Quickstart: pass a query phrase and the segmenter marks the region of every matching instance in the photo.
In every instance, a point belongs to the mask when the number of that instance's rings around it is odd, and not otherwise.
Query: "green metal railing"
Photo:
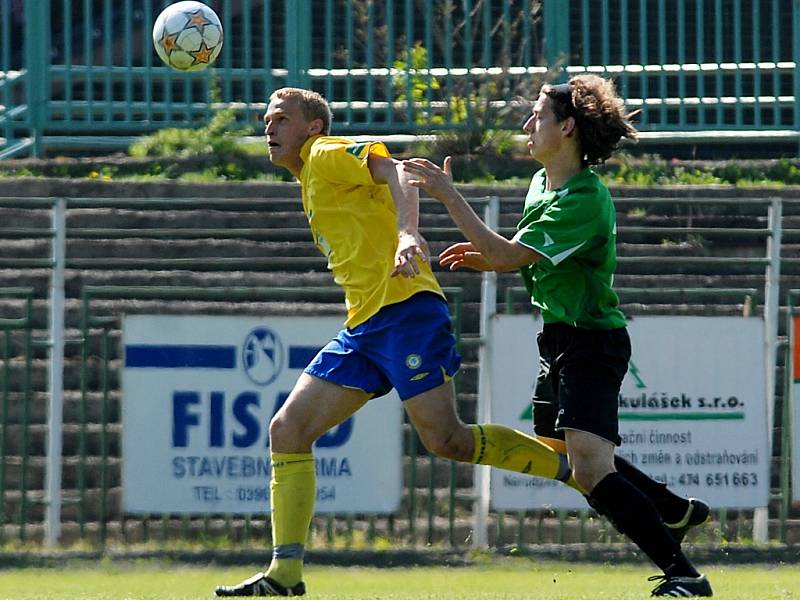
[[[17,99],[22,97],[26,83],[26,74],[21,65],[15,65],[12,59],[12,39],[11,32],[13,28],[10,3],[3,1],[0,5],[0,159],[27,150],[31,144],[30,139],[19,139],[18,126],[28,120],[28,107],[26,102],[20,103]]]
[[[22,316],[0,318],[0,333],[3,337],[2,352],[2,405],[0,409],[0,543],[7,541],[3,539],[5,524],[15,521],[18,528],[19,541],[26,541],[26,528],[29,522],[28,508],[30,503],[28,485],[28,473],[30,460],[29,435],[30,407],[32,398],[31,381],[33,310],[34,292],[32,288],[0,288],[0,298],[18,300]],[[6,500],[9,490],[7,469],[13,464],[19,468],[15,487],[18,495],[16,515],[6,514],[7,507],[12,505]],[[13,405],[15,409],[18,434],[15,449],[8,439],[8,432],[12,431],[12,419],[9,414]],[[15,353],[13,336],[16,331],[21,335],[21,357]],[[22,365],[14,365],[21,359]]]
[[[644,133],[696,133],[723,130],[740,134],[726,138],[795,139],[800,127],[800,0],[672,0],[558,0],[443,0],[313,0],[219,0],[210,3],[222,19],[227,41],[215,67],[203,73],[181,74],[160,64],[150,40],[152,22],[168,0],[105,2],[39,0],[14,6],[0,2],[0,125],[0,156],[65,148],[120,148],[142,134],[167,126],[198,126],[222,105],[236,108],[240,121],[257,133],[269,93],[282,85],[313,87],[332,101],[336,133],[415,134],[444,129],[470,130],[477,126],[517,129],[520,115],[506,114],[518,96],[532,98],[545,79],[589,71],[615,77],[630,108],[642,110],[637,123]]]
[[[77,450],[68,458],[77,476],[64,488],[64,502],[70,505],[69,528],[76,519],[82,541],[119,540],[123,542],[188,540],[195,536],[223,536],[240,541],[263,539],[264,523],[231,515],[208,515],[196,518],[157,514],[135,519],[119,514],[115,497],[121,458],[114,448],[118,427],[116,365],[120,303],[103,302],[102,308],[96,300],[181,300],[195,291],[210,301],[257,301],[261,296],[286,301],[297,299],[296,290],[251,288],[188,288],[171,287],[85,287],[81,293],[80,393],[77,417],[67,422]],[[459,536],[458,519],[468,517],[472,491],[455,485],[460,465],[417,452],[418,437],[409,426],[405,439],[408,450],[406,503],[400,511],[383,519],[368,518],[365,537],[372,544],[386,529],[392,541],[436,543],[445,538],[451,546],[465,545]],[[648,205],[679,216],[682,227],[619,226],[621,241],[628,235],[650,242],[692,236],[737,243],[750,244],[769,235],[769,228],[761,227],[765,200],[696,198],[689,200],[624,198],[616,202],[621,212],[645,213]],[[518,545],[554,539],[549,531],[557,518],[557,541],[605,542],[618,540],[605,528],[595,535],[588,512],[577,512],[577,520],[566,518],[573,513],[542,510],[513,514],[497,514],[497,535],[488,541],[500,544],[512,536]],[[222,210],[258,206],[268,211],[268,202],[262,199],[214,199],[126,198],[92,199],[78,198],[67,201],[70,208],[138,208],[143,210],[212,208]],[[69,229],[68,239],[121,239],[133,237],[146,239],[218,237],[211,229],[179,228],[170,220],[163,220],[167,227],[124,229],[116,225],[101,230],[102,224],[84,220]],[[23,469],[26,481],[30,480],[27,454],[16,456],[13,463],[3,462],[0,473],[0,506],[12,508],[0,517],[19,537],[31,539],[30,525],[39,521],[30,507],[40,496],[38,489],[26,494],[22,508],[15,501],[15,488],[7,486],[9,467]],[[765,299],[759,289],[744,288],[677,288],[661,291],[674,300],[696,305],[713,296],[727,301],[748,297],[745,305],[761,308]],[[351,515],[335,515],[316,520],[316,538],[326,545],[352,544],[364,519]],[[4,391],[0,451],[11,457],[8,444],[15,422],[8,423],[8,405],[31,394],[30,379],[17,357],[16,362],[3,361],[3,381],[27,382],[27,392]],[[148,269],[227,270],[231,264],[245,264],[245,259],[210,256],[192,260],[170,258],[136,259],[134,267]],[[694,539],[715,541],[746,538],[750,515],[741,510],[734,515],[717,513],[721,535],[707,532]],[[703,228],[696,224],[727,201],[747,228]],[[447,289],[463,355],[482,340],[470,336],[460,337],[464,297],[460,289]],[[0,232],[5,239],[43,239],[52,234],[46,229],[15,223],[12,216]],[[98,252],[90,258],[68,257],[67,269],[111,270],[118,259]],[[718,257],[725,273],[737,272],[739,262],[749,274],[764,273],[765,259]],[[336,288],[301,288],[301,299],[340,305],[343,294]],[[51,258],[15,258],[9,252],[0,258],[0,267],[51,269]],[[53,199],[0,199],[0,208],[27,209],[52,207]],[[652,288],[620,288],[623,301],[650,304],[656,293]],[[715,257],[671,258],[674,265],[686,261],[695,272],[708,274]],[[625,269],[650,263],[650,270],[666,268],[665,261],[646,257],[631,257]],[[263,240],[254,229],[219,230],[221,235]],[[785,536],[789,508],[782,505],[781,536]],[[518,292],[507,292],[513,295],[506,305],[520,307]],[[303,257],[301,265],[316,267],[312,259]],[[785,468],[786,453],[773,464]],[[447,531],[436,524],[447,518]],[[20,412],[20,419],[29,422],[28,414]],[[28,400],[19,409],[28,411]]]

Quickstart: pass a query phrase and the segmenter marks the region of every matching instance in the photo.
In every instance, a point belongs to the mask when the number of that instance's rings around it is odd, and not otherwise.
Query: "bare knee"
[[[278,413],[271,419],[269,426],[269,431],[270,447],[274,449],[281,446],[281,442],[289,438],[290,434],[291,424]]]
[[[601,461],[583,456],[570,456],[570,464],[573,476],[576,482],[585,490],[590,492],[598,483],[610,473],[614,471],[613,464],[608,464],[607,461]]]
[[[315,439],[308,439],[308,436],[304,430],[303,424],[283,411],[279,411],[271,420],[269,426],[269,431],[270,447],[273,452],[308,452]]]
[[[600,480],[605,477],[606,473],[600,474],[596,469],[579,466],[581,462],[579,462],[572,467],[572,471],[574,479],[582,489],[591,491]]]
[[[567,452],[574,479],[584,490],[591,492],[597,484],[609,474],[615,471],[614,464],[614,445],[609,441],[587,432],[572,430],[567,430],[566,435],[566,442]]]
[[[419,431],[420,438],[429,452],[439,457],[462,462],[471,462],[474,452],[474,441],[472,433],[470,429],[462,424],[462,425],[451,431],[431,431],[425,432]]]

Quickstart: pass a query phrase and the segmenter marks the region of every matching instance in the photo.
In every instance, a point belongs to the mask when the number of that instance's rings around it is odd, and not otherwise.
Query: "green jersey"
[[[518,225],[517,241],[541,254],[543,258],[532,264],[521,267],[521,274],[535,306],[540,307],[544,323],[562,322],[576,327],[595,329],[611,329],[625,327],[625,317],[618,307],[619,301],[612,288],[613,276],[616,264],[616,213],[608,190],[589,167],[568,180],[560,189],[545,192],[546,176],[544,169],[535,174],[526,197],[522,218]]]

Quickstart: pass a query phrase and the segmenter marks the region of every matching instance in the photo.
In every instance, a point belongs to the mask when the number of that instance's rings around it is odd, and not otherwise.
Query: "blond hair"
[[[270,97],[270,101],[274,99],[291,100],[297,102],[305,119],[309,122],[319,118],[323,122],[322,135],[329,135],[331,130],[332,114],[330,107],[328,103],[323,96],[316,92],[300,88],[284,87],[273,92]]]

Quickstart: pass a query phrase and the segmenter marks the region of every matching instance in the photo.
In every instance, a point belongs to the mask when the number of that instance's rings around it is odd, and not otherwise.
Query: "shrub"
[[[235,111],[231,109],[224,109],[216,112],[206,126],[194,129],[188,128],[169,128],[161,130],[134,143],[129,150],[130,155],[136,157],[187,157],[208,155],[229,156],[246,154],[236,139],[246,133],[243,129],[236,129],[231,127],[235,122]]]

